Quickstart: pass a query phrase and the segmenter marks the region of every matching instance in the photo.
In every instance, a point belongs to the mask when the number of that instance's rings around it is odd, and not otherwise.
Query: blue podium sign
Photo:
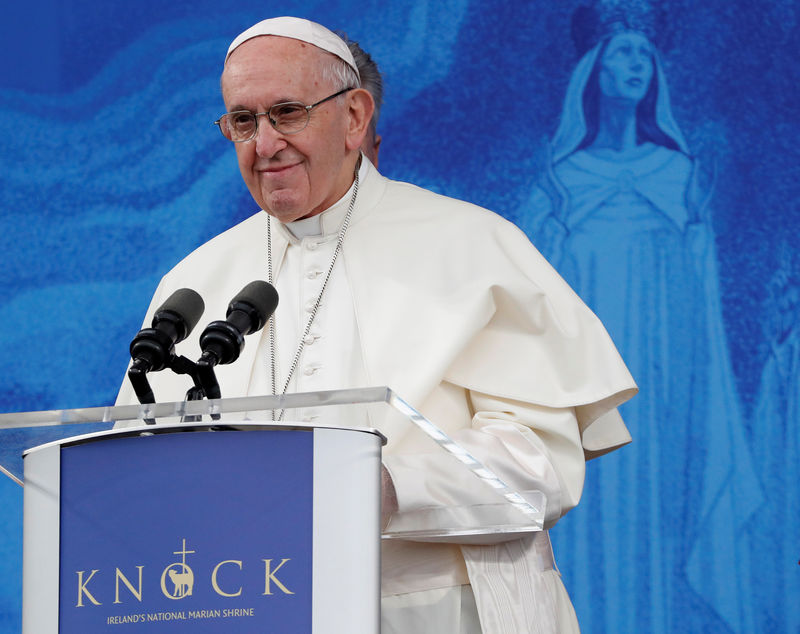
[[[312,632],[313,432],[290,430],[234,431],[230,430],[113,438],[61,448],[59,630],[62,634],[102,632],[245,632],[298,633]]]

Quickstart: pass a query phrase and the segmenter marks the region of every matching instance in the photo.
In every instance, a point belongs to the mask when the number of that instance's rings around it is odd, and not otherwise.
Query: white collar
[[[348,209],[350,200],[352,196],[354,182],[346,193],[328,209],[316,215],[287,223],[278,223],[280,228],[285,231],[289,241],[296,244],[303,239],[309,237],[322,236],[329,237],[337,235]],[[362,158],[359,170],[359,177],[363,182],[366,161]]]

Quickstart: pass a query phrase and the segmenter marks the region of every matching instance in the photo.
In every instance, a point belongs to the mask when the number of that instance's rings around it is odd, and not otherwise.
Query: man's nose
[[[258,122],[256,134],[254,141],[256,145],[256,152],[259,156],[268,158],[273,156],[286,147],[287,143],[285,137],[272,126],[267,113],[258,114]]]

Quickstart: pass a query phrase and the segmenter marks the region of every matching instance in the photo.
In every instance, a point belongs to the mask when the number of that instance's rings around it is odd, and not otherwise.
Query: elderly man
[[[177,288],[189,284],[218,312],[246,282],[263,276],[275,284],[282,300],[267,330],[245,348],[237,363],[219,368],[218,377],[224,397],[388,384],[517,491],[540,490],[548,496],[545,524],[548,528],[580,500],[586,460],[631,441],[615,408],[637,389],[601,324],[514,226],[487,210],[382,177],[360,151],[374,108],[372,96],[361,87],[357,66],[344,40],[319,25],[294,18],[276,18],[256,24],[232,41],[220,84],[227,112],[217,121],[223,134],[234,143],[242,178],[261,211],[197,249],[162,279],[147,317]],[[382,550],[382,632],[577,632],[574,612],[553,562],[547,531],[541,533],[433,543],[389,540]],[[421,509],[462,512],[486,500],[455,461],[446,463],[419,447],[409,428],[382,428],[390,440],[384,452],[386,510],[399,519]],[[159,372],[151,381],[160,400],[181,399],[186,386],[181,377]],[[189,354],[198,349],[196,332],[182,345]],[[118,402],[134,402],[133,392],[125,385]]]

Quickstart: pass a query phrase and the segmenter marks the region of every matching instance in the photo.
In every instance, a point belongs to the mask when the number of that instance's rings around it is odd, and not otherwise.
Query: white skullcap
[[[264,20],[250,27],[235,38],[229,47],[226,57],[225,62],[234,50],[244,42],[255,37],[269,35],[285,37],[309,43],[338,57],[350,66],[360,78],[359,72],[352,53],[343,39],[322,25],[308,20],[294,17],[278,17]]]

